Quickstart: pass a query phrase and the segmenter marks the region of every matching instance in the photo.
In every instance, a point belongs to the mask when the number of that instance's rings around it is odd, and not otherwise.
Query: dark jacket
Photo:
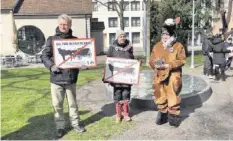
[[[45,48],[42,53],[42,60],[46,68],[48,68],[50,71],[50,80],[51,82],[59,85],[60,84],[72,84],[77,82],[78,75],[79,71],[79,69],[59,69],[62,70],[58,73],[55,73],[51,72],[51,68],[54,64],[55,66],[54,59],[52,44],[53,40],[58,39],[65,39],[78,38],[72,35],[72,30],[70,29],[68,33],[65,34],[59,31],[59,29],[57,26],[56,30],[56,34],[53,36],[48,37],[45,47]]]
[[[204,38],[202,46],[202,49],[203,55],[209,55],[209,52],[212,47],[213,46],[211,42],[211,38],[205,37]]]
[[[132,45],[131,45],[129,40],[127,40],[126,39],[125,44],[121,45],[119,45],[117,40],[116,39],[110,47],[109,46],[108,55],[106,56],[111,57],[116,57],[130,59],[134,59],[133,50],[133,49]]]
[[[225,63],[225,54],[230,52],[230,50],[227,50],[226,45],[222,39],[220,38],[222,37],[215,37],[213,40],[212,45],[213,43],[213,47],[209,50],[212,52],[213,52],[213,63],[216,64],[224,65]]]

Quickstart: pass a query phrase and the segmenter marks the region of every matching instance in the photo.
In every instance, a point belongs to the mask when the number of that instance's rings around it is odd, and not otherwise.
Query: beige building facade
[[[13,29],[13,19],[12,12],[10,12],[6,14],[2,13],[1,16],[1,28],[0,32],[1,40],[0,38],[1,43],[1,47],[0,54],[3,55],[11,54],[16,52],[16,47],[17,47],[15,43],[14,42],[15,35]]]
[[[73,35],[82,38],[91,38],[91,29],[90,24],[92,13],[91,4],[92,4],[91,0],[73,0],[59,1],[43,0],[39,1],[35,0],[1,0],[1,22],[0,20],[1,27],[1,46],[0,55],[14,55],[19,53],[29,55],[34,55],[42,52],[42,50],[47,38],[55,34],[55,30],[57,25],[57,19],[60,14],[68,14],[72,19],[72,25]]]

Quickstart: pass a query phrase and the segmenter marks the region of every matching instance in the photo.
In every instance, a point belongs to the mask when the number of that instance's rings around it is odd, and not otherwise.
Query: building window
[[[124,27],[129,27],[129,17],[124,17],[123,19],[124,23]]]
[[[140,11],[140,1],[133,1],[131,4],[131,11]]]
[[[42,50],[42,47],[45,43],[45,39],[44,35],[40,29],[34,26],[22,26],[17,32],[18,39],[19,45],[19,49],[25,53],[32,55],[34,55]]]
[[[116,39],[116,33],[109,33],[109,44],[113,44],[113,43]]]
[[[132,17],[131,21],[131,25],[132,27],[136,27],[140,26],[140,17]]]
[[[129,32],[126,32],[126,38],[129,39]]]
[[[116,11],[116,2],[108,2],[108,11]]]
[[[132,33],[132,43],[135,44],[139,44],[140,42],[140,33],[139,32],[136,32]]]
[[[92,2],[92,7],[93,11],[98,11],[98,6],[97,2]]]
[[[91,18],[91,22],[98,22],[98,18]]]
[[[118,19],[116,18],[109,18],[109,27],[118,27]]]
[[[145,6],[146,6],[144,2],[142,2],[142,9],[144,12]]]
[[[129,2],[125,2],[123,3],[124,11],[129,11]]]

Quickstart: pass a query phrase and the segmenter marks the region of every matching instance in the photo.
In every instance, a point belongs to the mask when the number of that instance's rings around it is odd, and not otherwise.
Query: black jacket
[[[204,38],[202,46],[202,49],[203,55],[209,55],[209,52],[212,47],[213,46],[211,42],[211,38],[205,37]]]
[[[216,64],[224,65],[225,63],[225,54],[230,52],[230,50],[227,50],[226,45],[223,40],[219,37],[215,37],[213,40],[212,45],[213,43],[213,47],[209,50],[212,52],[213,52],[213,63]]]
[[[78,75],[79,71],[79,69],[59,69],[62,70],[58,73],[55,73],[51,72],[51,67],[55,64],[54,62],[54,58],[52,44],[53,40],[58,39],[65,39],[78,38],[72,35],[72,30],[70,29],[68,33],[65,34],[59,31],[59,29],[57,26],[56,30],[56,34],[53,36],[48,37],[45,47],[45,48],[42,53],[42,60],[46,68],[48,68],[50,71],[50,80],[51,82],[59,85],[60,84],[72,84],[77,82]]]

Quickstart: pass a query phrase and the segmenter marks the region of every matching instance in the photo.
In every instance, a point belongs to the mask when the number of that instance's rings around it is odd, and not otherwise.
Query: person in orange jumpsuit
[[[156,121],[156,125],[160,125],[168,122],[172,126],[178,127],[181,121],[180,114],[180,107],[181,99],[178,95],[181,90],[182,86],[182,66],[186,63],[186,59],[185,50],[182,44],[176,41],[176,36],[174,31],[176,26],[179,22],[179,19],[176,18],[176,20],[172,19],[167,19],[164,24],[162,30],[161,40],[154,45],[149,61],[149,65],[154,69],[154,77],[153,84],[155,100],[154,101],[157,106],[159,112],[158,113]]]

